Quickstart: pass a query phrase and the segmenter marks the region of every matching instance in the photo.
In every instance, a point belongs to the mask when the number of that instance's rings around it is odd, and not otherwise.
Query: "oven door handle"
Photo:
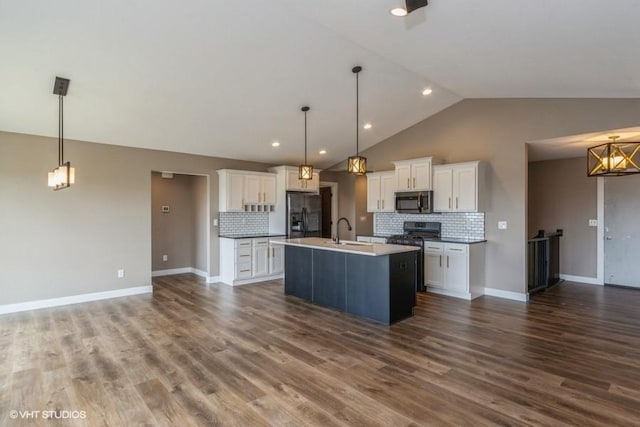
[[[417,197],[418,206],[418,210],[420,213],[423,209],[423,194],[421,193],[419,193]]]

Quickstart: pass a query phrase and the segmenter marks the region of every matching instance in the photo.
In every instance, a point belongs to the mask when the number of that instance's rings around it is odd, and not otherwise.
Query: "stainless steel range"
[[[387,243],[392,244],[416,246],[420,247],[417,270],[417,290],[423,292],[427,290],[424,284],[424,241],[437,240],[441,238],[441,222],[427,222],[405,221],[403,225],[403,234],[393,235],[387,239]]]

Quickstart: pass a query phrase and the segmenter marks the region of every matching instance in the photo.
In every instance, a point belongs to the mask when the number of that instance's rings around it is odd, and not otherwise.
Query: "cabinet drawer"
[[[252,244],[252,239],[238,239],[237,241],[236,239],[235,245],[236,249],[243,248],[247,248],[245,247],[251,248]]]
[[[444,244],[442,243],[432,242],[428,242],[428,241],[424,243],[424,251],[427,252],[443,253]]]
[[[464,244],[446,244],[445,247],[445,251],[446,253],[455,254],[467,254],[468,252],[468,245]]]
[[[236,264],[236,277],[237,279],[246,278],[252,277],[252,270],[251,263],[241,262],[243,263],[240,263]]]
[[[269,242],[269,239],[267,238],[263,238],[265,239],[254,239],[253,242],[253,246],[256,247],[267,246]]]
[[[251,258],[252,251],[251,247],[244,247],[236,250],[236,262],[250,262]]]

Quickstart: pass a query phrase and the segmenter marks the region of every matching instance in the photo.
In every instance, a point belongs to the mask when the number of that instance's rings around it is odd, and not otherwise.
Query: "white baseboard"
[[[471,300],[481,295],[474,295],[470,293],[466,292],[454,292],[441,288],[427,287],[427,293],[434,293],[447,296],[468,300]]]
[[[529,300],[529,293],[523,293],[503,290],[491,288],[486,288],[485,286],[484,290],[484,294],[490,296],[513,300],[517,301],[526,302]]]
[[[275,275],[267,276],[263,276],[252,278],[238,280],[234,280],[231,284],[223,281],[219,282],[231,286],[236,286],[249,284],[261,282],[266,281],[275,280],[285,278],[283,273]]]
[[[211,283],[216,283],[220,282],[220,276],[208,276],[206,279],[206,283],[210,284]]]
[[[605,284],[599,282],[597,278],[581,276],[570,275],[564,274],[559,274],[560,278],[566,281],[581,283],[586,284],[599,285],[601,286]]]
[[[151,277],[157,277],[170,275],[181,274],[192,273],[194,272],[192,267],[183,267],[185,268],[181,268],[169,269],[152,271],[151,275],[153,276]]]
[[[0,305],[0,314],[5,314],[66,305],[114,298],[148,293],[152,293],[154,288],[150,285],[145,286],[134,287],[109,291],[90,293],[50,299],[38,300],[12,304]]]

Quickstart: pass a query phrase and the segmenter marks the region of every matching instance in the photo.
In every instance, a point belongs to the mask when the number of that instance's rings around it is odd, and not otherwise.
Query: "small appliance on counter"
[[[412,214],[425,214],[433,212],[433,191],[424,191],[420,192],[395,192],[395,210],[397,213]]]
[[[439,239],[441,236],[441,222],[425,222],[405,221],[403,225],[403,234],[393,235],[387,239],[387,244],[393,244],[415,246],[420,247],[417,265],[417,291],[425,292],[426,288],[424,284],[424,241]]]

